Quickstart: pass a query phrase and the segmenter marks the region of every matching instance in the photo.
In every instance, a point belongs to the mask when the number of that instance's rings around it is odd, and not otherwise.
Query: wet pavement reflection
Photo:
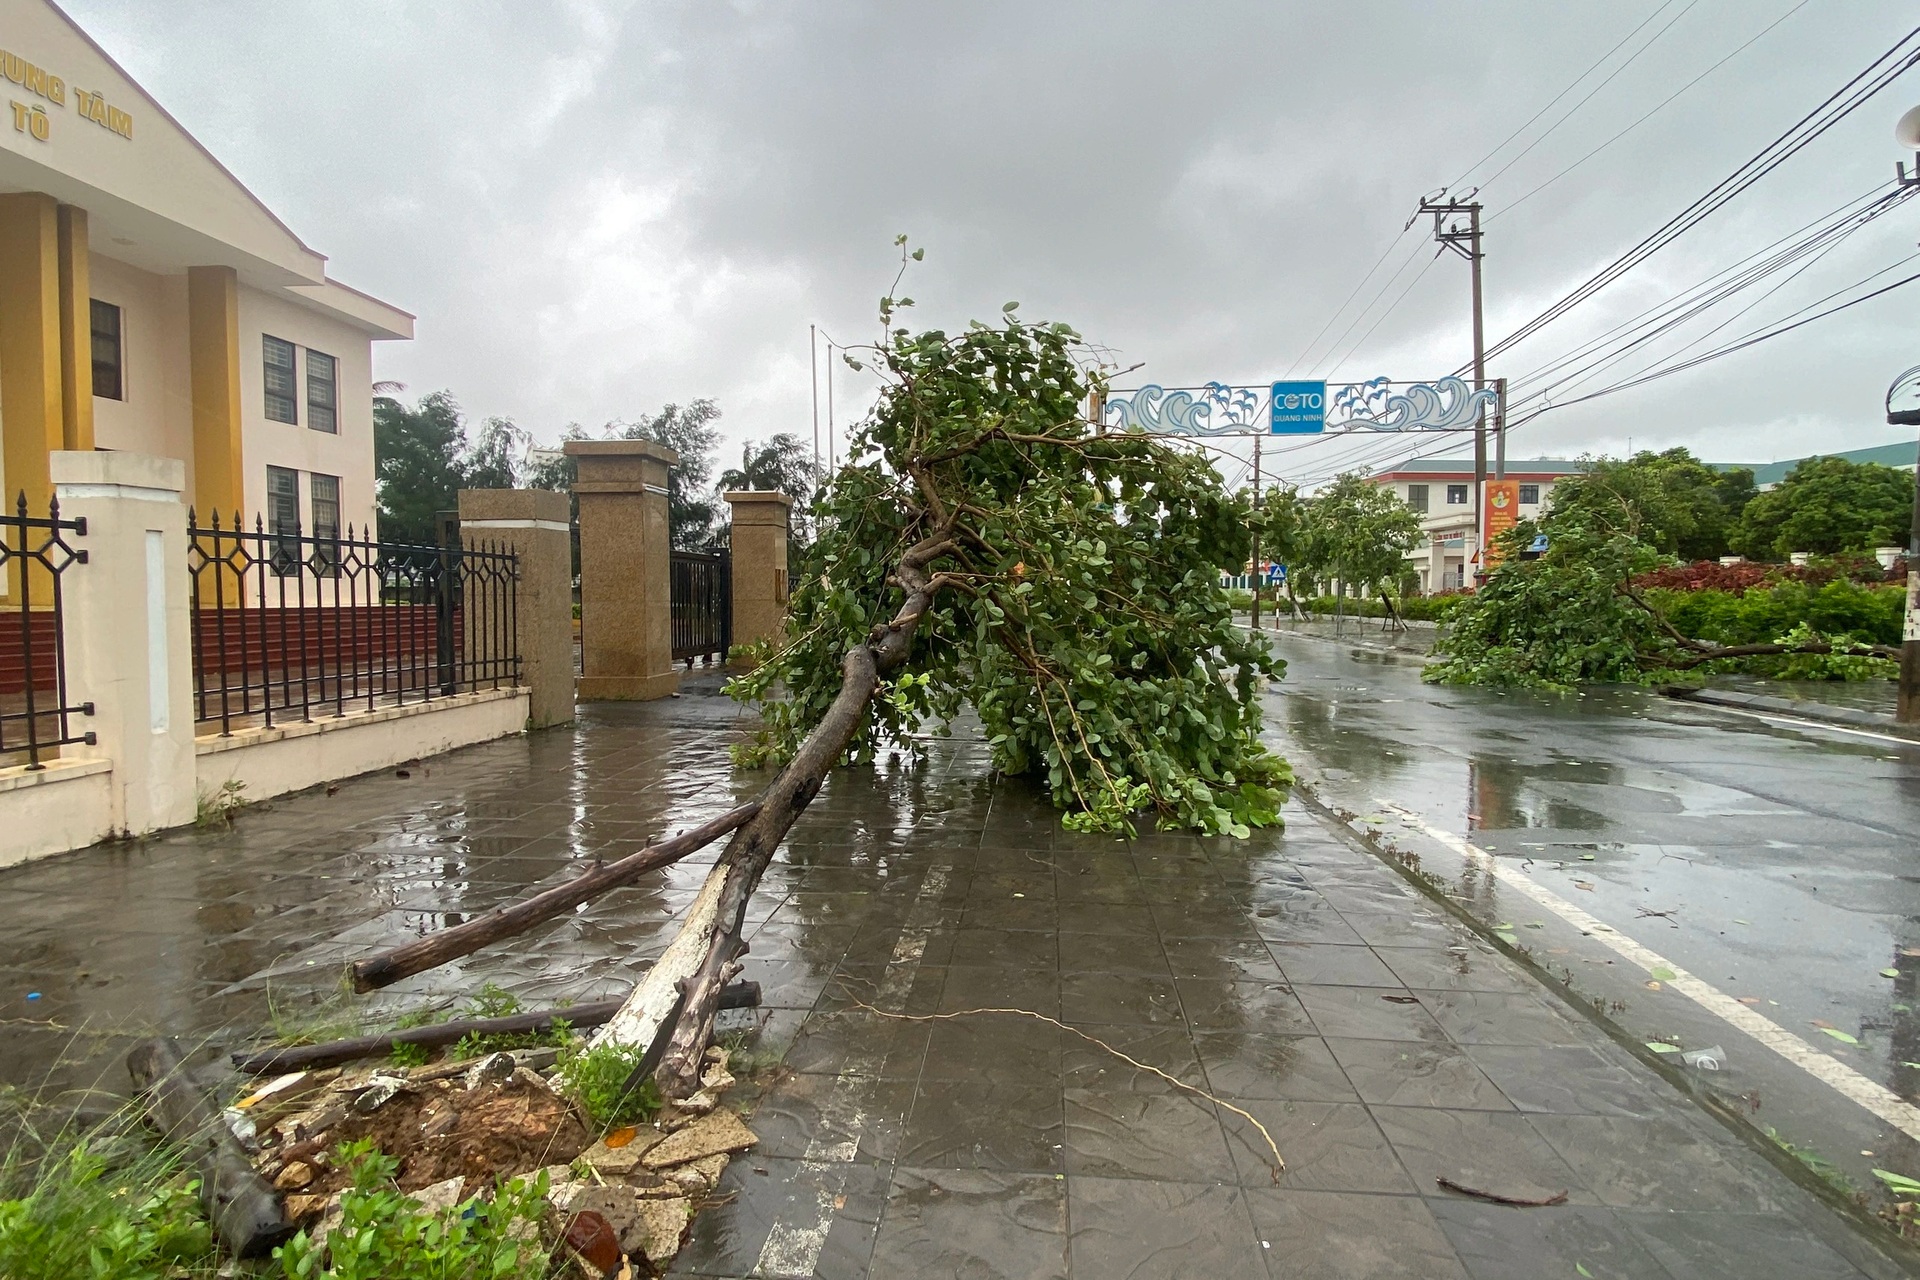
[[[1835,729],[1787,727],[1619,688],[1564,695],[1423,686],[1416,662],[1330,643],[1283,638],[1290,679],[1271,701],[1270,723],[1329,803],[1355,813],[1357,824],[1408,850],[1486,925],[1503,925],[1545,965],[1600,1001],[1633,1038],[1728,1049],[1724,1072],[1693,1079],[1875,1190],[1871,1167],[1920,1173],[1920,1142],[1839,1098],[1835,1091],[1637,969],[1633,973],[1527,898],[1505,890],[1478,868],[1425,841],[1385,806],[1395,803],[1522,870],[1537,883],[1910,1102],[1920,1097],[1920,991],[1920,745]]]
[[[758,1148],[728,1168],[724,1202],[700,1215],[674,1275],[1015,1276],[1843,1276],[1899,1274],[1825,1208],[1375,856],[1294,803],[1285,829],[1240,842],[1153,833],[1130,843],[1069,834],[1028,783],[991,777],[984,745],[963,732],[834,776],[783,848],[754,904],[745,976],[763,984],[764,1008],[738,1017],[756,1033]],[[329,991],[343,959],[487,908],[727,807],[762,781],[730,770],[724,752],[742,728],[730,704],[699,687],[668,704],[587,707],[578,727],[488,745],[241,812],[232,827],[114,845],[0,874],[0,976],[10,1020],[0,1051],[0,1080],[72,1088],[117,1075],[127,1036],[158,1028],[226,1043]],[[711,852],[498,947],[369,999],[380,1010],[451,1001],[492,980],[536,1004],[619,992],[660,952],[711,861]],[[1384,743],[1337,698],[1300,696],[1281,715],[1350,776],[1419,776],[1425,745]],[[1599,775],[1569,766],[1553,793],[1498,803],[1589,839]],[[1439,1178],[1514,1194],[1568,1193],[1551,1209],[1507,1209],[1443,1191]],[[1202,1089],[1264,1124],[1289,1164],[1277,1182],[1253,1125],[1172,1081]],[[1083,1035],[981,1008],[1013,1008],[1060,1019]],[[1738,807],[1712,788],[1687,792],[1685,806]],[[1510,793],[1490,754],[1484,787]],[[1371,687],[1374,673],[1341,668],[1340,681]],[[1100,1044],[1166,1073],[1139,1071]]]

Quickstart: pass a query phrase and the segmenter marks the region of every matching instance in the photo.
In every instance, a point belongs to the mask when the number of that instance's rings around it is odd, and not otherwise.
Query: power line
[[[1689,0],[1689,4],[1662,27],[1560,118],[1480,185],[1484,188],[1496,181],[1548,137],[1556,131],[1582,107],[1630,66],[1695,6],[1699,0]]]
[[[1652,233],[1511,334],[1490,346],[1487,353],[1491,357],[1509,350],[1587,300],[1721,208],[1800,151],[1920,61],[1920,50],[1904,50],[1920,33],[1917,27],[1795,124]]]
[[[1542,116],[1596,71],[1643,29],[1676,1],[1663,0],[1659,5],[1597,60],[1531,116],[1522,125],[1479,160],[1470,165],[1448,188],[1457,187],[1475,171],[1525,132]]]
[[[1340,304],[1301,352],[1287,368],[1285,378],[1291,378],[1294,371],[1319,342],[1325,334],[1339,318],[1353,299],[1373,276],[1409,232],[1412,224],[1407,224],[1398,234]]]
[[[1638,118],[1572,163],[1507,204],[1497,213],[1488,218],[1489,223],[1509,213],[1590,160],[1639,127],[1706,78],[1747,49],[1806,6],[1812,0],[1799,0],[1793,6],[1746,41],[1698,74]]]

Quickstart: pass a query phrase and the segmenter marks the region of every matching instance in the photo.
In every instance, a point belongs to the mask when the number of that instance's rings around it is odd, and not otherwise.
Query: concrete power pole
[[[1481,205],[1469,191],[1467,200],[1449,196],[1445,201],[1423,198],[1416,214],[1433,214],[1435,242],[1458,253],[1470,262],[1473,345],[1474,391],[1479,392],[1485,384],[1485,349],[1483,315]],[[1485,407],[1477,407],[1475,431],[1475,480],[1472,499],[1475,556],[1479,558],[1484,573],[1485,514],[1483,510],[1488,458]],[[1464,226],[1458,219],[1463,213],[1468,218]]]
[[[1896,714],[1898,723],[1920,724],[1920,457],[1915,458],[1915,494],[1906,560],[1907,586]],[[1916,171],[1910,176],[1903,163],[1896,163],[1896,178],[1901,187],[1920,185],[1920,106],[1908,110],[1896,124],[1895,139],[1902,147],[1914,150]],[[1886,403],[1888,423],[1912,426],[1920,424],[1920,409],[1894,407],[1895,397],[1905,392],[1909,398],[1920,385],[1920,366],[1903,373],[1889,389]]]

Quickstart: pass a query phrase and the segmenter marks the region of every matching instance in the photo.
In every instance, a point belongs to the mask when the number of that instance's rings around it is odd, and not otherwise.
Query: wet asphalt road
[[[1430,833],[1463,837],[1546,889],[1803,1040],[1818,1056],[1842,1063],[1912,1103],[1920,1092],[1920,744],[1737,715],[1621,688],[1569,696],[1439,687],[1420,682],[1418,661],[1318,639],[1282,637],[1277,644],[1291,669],[1269,704],[1269,728],[1325,803],[1354,815],[1351,825],[1405,850],[1484,926],[1503,926],[1517,946],[1600,1008],[1626,1038],[1727,1051],[1723,1072],[1680,1071],[1685,1083],[1833,1163],[1857,1184],[1874,1189],[1874,1166],[1920,1177],[1920,1143],[1795,1064],[1477,867]]]

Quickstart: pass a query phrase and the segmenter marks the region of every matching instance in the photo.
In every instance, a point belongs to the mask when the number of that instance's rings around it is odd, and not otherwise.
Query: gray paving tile
[[[1064,1173],[1064,1121],[1061,1083],[1056,1079],[1036,1081],[925,1081],[917,1092],[900,1147],[899,1163],[914,1166]]]
[[[1247,1196],[1270,1276],[1282,1280],[1467,1280],[1468,1275],[1425,1202],[1414,1196],[1350,1194],[1295,1189],[1248,1188]]]
[[[1074,1177],[1068,1179],[1071,1274],[1078,1280],[1220,1280],[1224,1277],[1259,1276],[1265,1259],[1248,1210],[1248,1192],[1230,1185]]]
[[[761,1255],[776,1224],[824,1229],[810,1274],[823,1280],[851,1280],[869,1275],[875,1234],[885,1203],[889,1171],[883,1163],[823,1164],[748,1154],[731,1161],[718,1189],[719,1203],[696,1216],[687,1239],[669,1273],[674,1276],[739,1277],[756,1273]],[[821,1204],[836,1206],[823,1220]]]
[[[1342,1102],[1358,1100],[1358,1095],[1323,1039],[1310,1035],[1284,1035],[1245,1031],[1198,1031],[1193,1039],[1211,1090],[1227,1100],[1255,1099]]]
[[[1188,1182],[1231,1182],[1236,1180],[1213,1104],[1186,1092],[1149,1092],[1069,1088],[1065,1091],[1066,1167],[1070,1177],[1086,1176]]]
[[[1459,1046],[1446,1042],[1329,1038],[1326,1043],[1362,1100],[1371,1104],[1513,1111],[1511,1103]]]
[[[1694,1126],[1674,1120],[1611,1116],[1533,1115],[1525,1117],[1605,1204],[1621,1208],[1748,1213],[1777,1211],[1779,1202],[1766,1186],[1774,1180],[1758,1173],[1744,1158],[1738,1167]]]
[[[1427,1010],[1418,994],[1399,987],[1375,988],[1352,986],[1313,986],[1296,984],[1293,990],[1321,1035],[1335,1037],[1412,1040],[1432,1043],[1445,1041],[1446,1035]]]
[[[1428,1206],[1474,1280],[1539,1280],[1544,1276],[1590,1276],[1595,1280],[1666,1280],[1667,1274],[1615,1210],[1583,1206],[1516,1208],[1458,1199],[1429,1201]],[[1716,1274],[1728,1276],[1744,1273],[1724,1271]]]
[[[1549,1198],[1565,1191],[1570,1203],[1594,1205],[1600,1202],[1555,1150],[1517,1113],[1392,1106],[1369,1106],[1370,1111],[1422,1194],[1447,1200],[1457,1194],[1438,1185],[1442,1178],[1476,1189],[1519,1198]]]
[[[1369,947],[1337,944],[1302,944],[1279,949],[1276,956],[1287,982],[1298,984],[1339,985],[1390,987],[1404,985]]]
[[[993,1171],[897,1167],[873,1250],[871,1274],[878,1277],[935,1276],[972,1277],[982,1280],[1061,1280],[1068,1275],[1067,1182],[1053,1175],[1013,1174]]]
[[[1620,1218],[1675,1280],[1714,1280],[1733,1275],[1752,1280],[1855,1280],[1864,1274],[1785,1215],[1673,1212],[1620,1214]]]
[[[1359,1104],[1257,1100],[1237,1100],[1235,1104],[1266,1128],[1286,1165],[1278,1185],[1287,1189],[1413,1193],[1416,1188],[1368,1110]],[[1273,1186],[1272,1155],[1262,1135],[1243,1117],[1225,1111],[1220,1117],[1242,1186]]]

